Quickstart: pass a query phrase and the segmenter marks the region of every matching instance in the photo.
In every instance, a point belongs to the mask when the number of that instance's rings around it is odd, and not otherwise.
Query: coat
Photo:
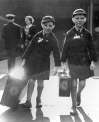
[[[89,77],[93,74],[90,70],[90,67],[91,61],[97,61],[97,58],[93,42],[92,37],[88,30],[84,28],[83,28],[81,32],[78,32],[75,28],[74,26],[73,28],[72,28],[66,33],[65,42],[63,48],[61,60],[63,62],[69,61],[68,62],[70,70],[71,76],[75,78],[79,78],[84,79]]]
[[[5,43],[5,48],[7,51],[7,52],[9,56],[12,52],[13,54],[14,55],[18,55],[17,52],[18,54],[18,49],[20,45],[20,41],[21,43],[20,38],[21,38],[20,31],[20,26],[14,23],[10,22],[8,24],[4,25],[2,32],[2,38],[4,39]]]
[[[55,64],[55,66],[60,66],[60,54],[57,40],[54,34],[55,33],[50,33],[46,35],[43,35],[43,31],[41,31],[37,33],[34,37],[30,44],[27,48],[22,57],[24,58],[22,59],[26,59],[26,62],[24,66],[26,69],[28,77],[29,76],[33,76],[37,78],[37,79],[39,78],[44,80],[45,79],[49,79],[50,63],[50,55],[52,51],[53,53]]]

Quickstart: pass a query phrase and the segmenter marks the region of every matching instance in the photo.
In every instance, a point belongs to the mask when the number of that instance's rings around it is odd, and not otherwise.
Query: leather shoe
[[[23,105],[25,108],[31,108],[32,106],[31,102],[27,100]]]

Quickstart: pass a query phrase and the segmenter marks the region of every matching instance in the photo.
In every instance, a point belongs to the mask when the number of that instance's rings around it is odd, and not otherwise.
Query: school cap
[[[84,15],[86,18],[86,11],[85,10],[80,8],[80,9],[73,10],[75,11],[73,13],[72,16],[73,17],[77,15]]]
[[[9,19],[14,19],[16,15],[12,14],[6,14],[6,18]]]
[[[53,16],[44,16],[41,21],[41,23],[45,24],[46,23],[51,22],[55,23],[55,20]]]

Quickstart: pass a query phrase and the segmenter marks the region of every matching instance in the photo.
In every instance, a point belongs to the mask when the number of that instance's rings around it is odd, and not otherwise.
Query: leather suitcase
[[[63,72],[59,74],[59,96],[62,97],[69,97],[70,96],[71,84],[71,80],[70,76],[69,76],[64,72]]]
[[[26,85],[26,82],[21,80],[14,79],[9,77],[6,83],[3,94],[1,100],[0,104],[4,105],[5,106],[11,107],[12,108],[16,108],[19,102],[19,97],[21,93],[21,92]]]

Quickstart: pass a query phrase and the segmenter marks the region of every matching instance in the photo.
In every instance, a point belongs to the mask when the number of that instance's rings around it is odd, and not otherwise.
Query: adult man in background
[[[7,52],[8,60],[8,71],[9,71],[14,67],[15,63],[16,57],[19,56],[19,52],[20,42],[20,35],[21,37],[20,32],[20,26],[14,22],[15,20],[15,15],[13,14],[8,14],[7,13],[6,18],[8,21],[8,23],[4,25],[2,32],[2,38],[4,39],[5,43],[5,48]]]

